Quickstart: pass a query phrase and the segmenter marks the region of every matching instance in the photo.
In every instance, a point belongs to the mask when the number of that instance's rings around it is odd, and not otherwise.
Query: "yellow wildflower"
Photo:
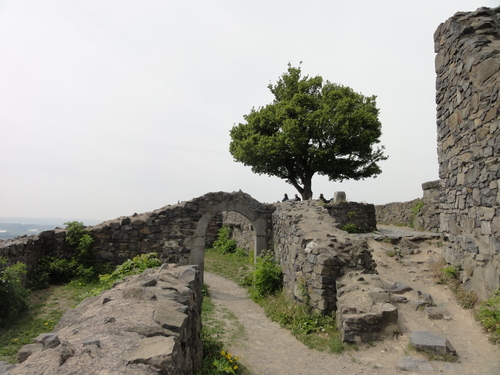
[[[234,366],[233,369],[236,370],[238,369],[238,366]]]
[[[226,354],[226,352],[225,351],[221,351],[221,355],[225,356]]]

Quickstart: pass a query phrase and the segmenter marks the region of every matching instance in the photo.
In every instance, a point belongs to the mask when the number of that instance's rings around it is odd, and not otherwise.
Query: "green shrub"
[[[300,341],[310,348],[335,353],[340,353],[345,350],[345,346],[342,342],[341,335],[337,328],[336,322],[335,313],[324,315],[315,313],[311,313],[311,307],[301,303],[296,303],[287,298],[284,291],[274,296],[269,296],[259,302],[265,310],[267,316],[272,320],[277,322],[282,326],[290,331]]]
[[[0,256],[0,326],[4,326],[18,316],[18,314],[27,308],[29,304],[27,299],[28,291],[23,284],[23,276],[26,272],[26,268],[25,264],[19,262],[11,266],[7,266],[7,259]]]
[[[236,241],[230,238],[231,234],[231,229],[226,226],[222,226],[218,232],[218,238],[213,245],[213,249],[221,254],[234,253],[237,251],[237,246]]]
[[[459,276],[459,269],[452,265],[447,266],[441,269],[441,274],[439,277],[438,283],[441,284],[447,284],[454,281],[458,280]]]
[[[491,333],[490,340],[496,343],[500,344],[500,287],[492,294],[491,298],[486,301],[482,302],[478,311],[477,316],[478,319],[486,330]]]
[[[257,301],[269,295],[273,295],[281,291],[283,286],[283,276],[280,265],[274,261],[271,255],[265,255],[258,258],[255,270],[252,273],[251,279],[250,294],[253,300]]]
[[[353,223],[349,223],[342,227],[342,231],[343,230],[349,233],[360,233],[360,231],[358,227],[354,224]]]
[[[74,221],[72,222],[66,222],[65,225],[67,225],[66,232],[66,240],[69,244],[73,246],[75,250],[74,252],[73,259],[87,268],[94,266],[95,262],[95,253],[92,248],[93,239],[92,238],[81,222]]]
[[[109,273],[112,268],[108,263],[97,263],[94,249],[92,247],[93,240],[92,238],[81,222],[74,221],[65,223],[67,225],[66,240],[73,248],[73,256],[69,259],[48,255],[41,258],[29,276],[29,287],[32,289],[41,289],[45,288],[50,284],[64,284],[74,280],[81,280],[87,283],[91,283],[97,281],[99,275]]]
[[[161,264],[161,260],[157,258],[157,253],[150,253],[146,254],[141,254],[131,259],[126,260],[125,262],[115,268],[115,270],[110,274],[100,276],[100,281],[105,283],[109,282],[113,282],[121,279],[127,276],[138,274],[143,272],[149,268],[153,268],[157,267]]]

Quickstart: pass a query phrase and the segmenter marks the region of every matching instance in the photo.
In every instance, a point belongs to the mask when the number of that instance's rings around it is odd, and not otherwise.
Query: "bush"
[[[50,284],[64,284],[74,280],[80,280],[86,283],[91,283],[97,281],[99,275],[109,273],[113,267],[109,264],[96,262],[95,252],[92,248],[93,239],[92,238],[81,222],[74,221],[65,223],[67,225],[66,240],[74,249],[72,259],[60,258],[50,255],[42,257],[29,277],[29,287],[33,289],[41,289],[45,288]]]
[[[231,234],[231,229],[226,226],[222,226],[218,232],[218,238],[213,245],[213,249],[223,255],[230,253],[235,253],[237,250],[237,246],[236,241],[230,238]]]
[[[29,304],[27,299],[28,291],[23,285],[22,277],[26,272],[26,268],[25,264],[19,262],[11,266],[6,266],[7,262],[7,258],[0,257],[0,326],[4,326],[18,316],[18,314],[27,308]]]
[[[86,268],[91,267],[95,264],[95,254],[92,250],[92,246],[93,240],[92,238],[81,222],[74,221],[72,222],[66,222],[65,225],[67,225],[66,240],[69,244],[73,246],[75,250],[74,252],[73,259],[77,262],[81,264]]]
[[[274,261],[271,255],[264,255],[257,259],[256,267],[251,276],[250,280],[250,294],[253,300],[257,301],[267,296],[276,294],[282,290],[283,284],[283,276],[280,265]]]
[[[161,260],[157,258],[157,253],[150,253],[146,254],[141,254],[131,259],[126,260],[125,262],[115,268],[115,270],[110,274],[100,276],[100,281],[105,283],[109,282],[113,282],[121,279],[128,276],[141,273],[147,269],[156,267],[161,265]]]

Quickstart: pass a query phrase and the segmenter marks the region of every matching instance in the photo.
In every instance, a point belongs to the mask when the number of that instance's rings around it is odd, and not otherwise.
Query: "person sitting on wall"
[[[289,199],[287,194],[285,193],[283,198],[282,201],[283,202],[290,200]]]
[[[296,193],[295,196],[294,201],[301,201],[301,199]]]
[[[319,197],[319,200],[321,204],[325,204],[329,202],[329,200],[326,200],[322,192]]]

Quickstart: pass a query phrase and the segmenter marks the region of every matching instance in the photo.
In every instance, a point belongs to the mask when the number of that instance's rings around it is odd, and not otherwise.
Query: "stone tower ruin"
[[[440,230],[443,235],[445,260],[460,269],[462,281],[473,289],[480,299],[485,300],[500,284],[500,122],[499,113],[500,101],[498,96],[500,85],[500,8],[483,8],[471,12],[459,12],[438,27],[434,35],[436,58],[435,62],[438,146],[439,175],[443,182],[441,202]]]

